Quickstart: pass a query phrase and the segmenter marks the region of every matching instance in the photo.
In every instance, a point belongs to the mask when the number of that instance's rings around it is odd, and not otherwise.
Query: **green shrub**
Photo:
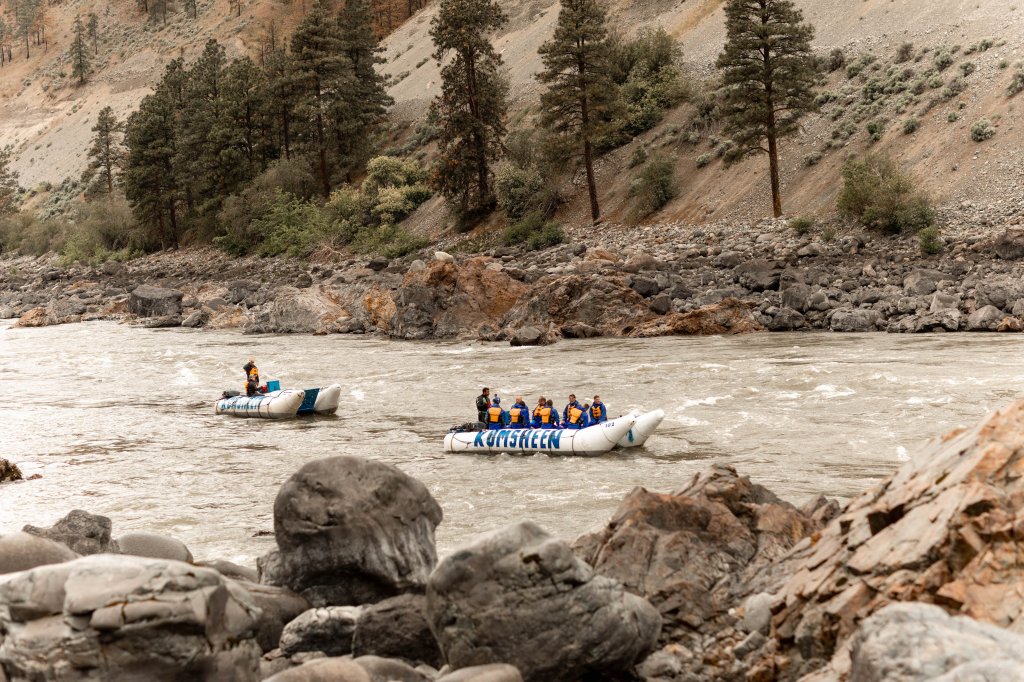
[[[868,54],[864,54],[848,66],[847,67],[846,74],[848,79],[852,79],[860,74],[877,59],[874,55]]]
[[[323,212],[315,205],[278,190],[265,215],[254,221],[253,227],[261,240],[256,252],[262,257],[282,255],[294,258],[302,258],[310,255],[317,245],[329,235],[329,224]]]
[[[809,166],[808,167],[817,165],[821,160],[823,156],[822,152],[818,151],[813,151],[805,156],[803,160],[805,166]]]
[[[866,128],[872,142],[879,141],[884,133],[885,127],[885,122],[881,120],[873,120],[867,123]]]
[[[543,214],[538,211],[533,211],[525,216],[519,221],[509,226],[503,236],[503,243],[507,246],[526,245],[529,250],[538,250],[559,244],[564,241],[564,234],[560,226],[555,222],[546,220]]]
[[[429,239],[412,233],[404,228],[395,225],[386,224],[379,226],[368,226],[359,230],[351,243],[352,250],[358,253],[363,253],[380,255],[390,259],[399,258],[420,250],[429,244]]]
[[[367,163],[366,176],[362,186],[363,193],[368,196],[373,196],[382,189],[388,187],[402,187],[425,183],[427,174],[416,161],[404,159],[392,156],[379,156],[372,159]]]
[[[944,244],[937,226],[929,226],[918,231],[918,235],[919,247],[922,254],[929,255],[933,255],[941,252],[944,248]]]
[[[943,71],[951,65],[952,65],[954,60],[952,54],[946,50],[941,50],[934,56],[934,65],[939,72]]]
[[[931,226],[934,220],[934,212],[929,197],[915,189],[915,184],[910,176],[902,172],[892,160],[882,155],[872,155],[859,159],[850,159],[842,169],[843,185],[838,202],[838,209],[843,215],[857,220],[867,227],[891,233],[912,232]]]
[[[67,228],[65,242],[61,249],[61,262],[66,265],[75,262],[94,265],[110,260],[126,260],[141,254],[149,245],[144,242],[141,231],[137,228],[130,206],[123,197],[115,197],[110,199],[101,199],[79,204],[74,213],[74,223]]]
[[[70,226],[66,220],[53,218],[41,219],[34,211],[23,210],[0,216],[0,251],[18,252],[24,255],[41,255],[51,252],[61,252],[70,232]]]
[[[834,48],[829,54],[827,62],[827,69],[830,73],[841,69],[846,63],[846,59],[844,51],[839,48]]]
[[[711,153],[705,153],[697,157],[696,161],[696,165],[698,168],[702,168],[710,164],[712,157]]]
[[[971,137],[974,142],[981,142],[990,139],[996,134],[996,130],[992,124],[988,119],[980,119],[973,124],[971,128]]]
[[[966,77],[970,75],[976,71],[976,65],[972,62],[968,61],[960,64],[959,68],[961,72],[962,76]]]
[[[809,234],[815,223],[814,219],[807,217],[801,216],[791,219],[788,223],[788,227],[793,230],[797,234],[802,236],[804,235]]]
[[[648,158],[648,153],[646,149],[643,145],[638,145],[631,156],[629,163],[629,167],[632,168],[639,166],[646,162]]]
[[[962,77],[958,76],[952,79],[944,90],[943,95],[943,99],[951,99],[962,93],[967,87],[966,81]]]
[[[1007,91],[1010,97],[1014,96],[1024,90],[1024,70],[1017,70],[1013,76]]]
[[[895,60],[898,63],[906,62],[912,59],[914,55],[914,45],[910,42],[905,42],[901,44],[896,53]]]
[[[918,130],[919,126],[919,122],[916,118],[912,118],[905,121],[903,125],[903,133],[907,135],[912,134]]]
[[[952,123],[957,121],[960,117],[958,113],[954,111],[950,111],[947,115],[947,121]]]
[[[535,166],[524,168],[511,164],[504,164],[496,173],[494,184],[494,189],[498,206],[503,210],[510,221],[518,221],[529,212],[541,209],[542,196],[545,185],[543,177]]]
[[[636,198],[635,209],[635,215],[639,218],[645,217],[661,209],[675,197],[674,175],[675,169],[674,163],[670,159],[660,158],[651,161],[633,182],[630,188],[630,195]]]

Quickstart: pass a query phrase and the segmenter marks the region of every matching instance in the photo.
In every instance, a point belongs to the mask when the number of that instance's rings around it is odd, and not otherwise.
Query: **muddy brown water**
[[[49,525],[75,507],[112,517],[115,534],[145,529],[181,538],[199,559],[224,558],[249,564],[272,546],[272,502],[281,483],[307,460],[341,454],[360,455],[392,463],[424,482],[445,510],[437,539],[441,553],[481,532],[527,517],[568,540],[606,520],[626,492],[638,485],[665,492],[680,486],[714,462],[728,463],[797,504],[819,493],[848,499],[895,469],[925,439],[971,422],[1020,395],[1024,336],[947,334],[927,335],[758,334],[738,337],[586,340],[539,348],[460,342],[399,342],[370,337],[246,336],[236,332],[144,329],[104,322],[20,330],[0,322],[0,454],[42,479],[0,486],[0,532],[19,530],[23,524]],[[645,448],[615,452],[599,458],[449,455],[441,450],[447,427],[474,418],[474,399],[484,383],[506,400],[521,392],[532,405],[541,392],[562,406],[569,392],[588,397],[599,391],[614,416],[632,408],[665,408],[667,419]],[[241,387],[242,365],[253,354],[262,372],[294,387],[341,383],[344,395],[337,417],[266,421],[214,415],[213,404],[222,389]]]

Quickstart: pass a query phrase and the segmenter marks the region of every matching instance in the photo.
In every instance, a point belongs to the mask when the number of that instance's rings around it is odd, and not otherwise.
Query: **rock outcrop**
[[[254,638],[258,610],[244,590],[237,588],[214,571],[178,562],[112,555],[96,555],[20,573],[0,585],[0,628],[6,635],[0,647],[0,665],[11,680],[86,680],[143,679],[154,682],[188,680],[213,682],[228,679],[241,682],[258,680],[260,650]]]
[[[116,543],[121,553],[131,555],[159,559],[165,559],[189,563],[193,562],[193,555],[186,545],[178,540],[158,533],[142,532],[131,532],[120,536],[116,539]]]
[[[755,319],[749,306],[732,298],[727,298],[719,303],[708,305],[693,311],[682,313],[672,313],[644,323],[629,332],[631,337],[644,338],[677,335],[704,335],[748,333],[758,331],[764,331],[764,327]]]
[[[137,287],[132,291],[128,299],[127,308],[129,313],[142,317],[152,318],[180,316],[182,309],[183,292],[144,284]]]
[[[0,457],[0,483],[23,480],[23,475],[18,465]]]
[[[64,544],[79,555],[87,555],[103,553],[119,553],[118,544],[111,539],[111,521],[108,517],[97,515],[81,510],[73,510],[49,528],[42,528],[26,525],[22,531],[28,533]]]
[[[280,648],[283,654],[290,656],[302,652],[321,652],[328,656],[344,656],[352,653],[352,641],[361,608],[350,606],[316,607],[306,611],[289,622],[281,633]]]
[[[79,555],[61,543],[24,532],[17,532],[0,536],[0,575],[22,571],[45,565],[62,563],[76,559]]]
[[[422,591],[437,560],[433,532],[442,519],[442,510],[422,483],[391,465],[356,457],[343,456],[311,461],[290,477],[278,492],[274,507],[274,524],[278,551],[264,558],[261,581],[288,587],[305,596],[315,606],[366,604],[409,591]]]
[[[431,626],[449,664],[455,669],[490,663],[507,663],[516,666],[525,680],[573,680],[588,674],[614,675],[628,670],[654,647],[661,625],[659,614],[647,601],[624,590],[618,581],[594,574],[590,566],[575,557],[566,543],[555,539],[533,523],[525,522],[492,533],[456,550],[441,563],[430,577],[427,593],[427,611]]]
[[[355,656],[374,655],[389,658],[400,658],[418,664],[422,663],[437,668],[443,663],[442,654],[427,620],[425,596],[418,594],[404,594],[382,601],[367,607],[360,613],[355,625],[351,651]]]

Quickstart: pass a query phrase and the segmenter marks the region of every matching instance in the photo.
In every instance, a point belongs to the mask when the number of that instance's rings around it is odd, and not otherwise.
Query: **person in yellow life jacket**
[[[486,422],[488,430],[496,430],[506,428],[509,422],[509,413],[500,407],[500,398],[496,395],[492,401],[492,406],[487,409]]]
[[[246,397],[252,397],[257,395],[260,393],[258,381],[258,376],[254,370],[249,376],[245,387]]]
[[[529,428],[530,424],[529,414],[529,408],[521,396],[516,396],[515,402],[509,411],[509,427],[513,429],[522,429]]]
[[[595,395],[589,408],[588,415],[591,424],[597,424],[607,421],[607,408],[605,404],[601,402],[599,395]]]
[[[559,413],[556,408],[555,408],[551,399],[546,399],[546,407],[551,409],[551,417],[553,425],[553,428],[557,428],[559,429],[564,428],[564,424],[560,423]]]
[[[255,380],[258,386],[259,382],[259,372],[254,362],[254,358],[250,357],[248,363],[242,367],[246,375],[247,382],[255,373]]]
[[[569,394],[569,402],[563,410],[563,428],[576,429],[584,428],[585,424],[585,411],[583,406],[578,403],[574,394]]]
[[[531,424],[532,428],[539,428],[539,420],[540,412],[544,409],[546,405],[545,398],[542,396],[540,396],[537,406],[533,409],[531,420]]]

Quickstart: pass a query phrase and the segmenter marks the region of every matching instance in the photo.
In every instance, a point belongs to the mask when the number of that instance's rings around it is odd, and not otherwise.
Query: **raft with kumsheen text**
[[[309,414],[335,414],[340,402],[341,387],[337,383],[323,388],[277,390],[249,397],[242,395],[226,396],[217,401],[215,407],[215,413],[250,418],[286,418]]]

